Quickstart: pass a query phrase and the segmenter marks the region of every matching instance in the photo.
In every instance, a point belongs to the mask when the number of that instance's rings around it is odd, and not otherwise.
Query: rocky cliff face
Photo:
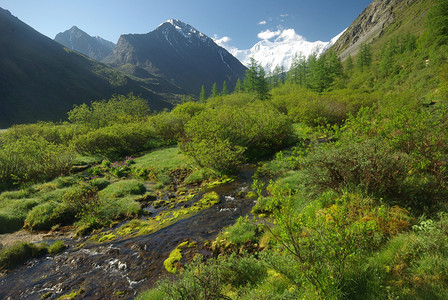
[[[215,81],[220,86],[225,80],[230,88],[234,86],[238,78],[244,78],[246,68],[226,50],[216,45],[214,41],[191,26],[178,20],[169,20],[150,33],[144,34],[132,34],[122,35],[112,53],[102,61],[126,72],[139,77],[145,78],[150,74],[164,78],[180,87],[187,93],[198,94],[203,84],[210,90]]]
[[[349,27],[333,46],[332,48],[339,54],[342,60],[344,60],[350,55],[352,56],[357,54],[360,45],[364,43],[369,43],[383,34],[386,27],[396,21],[396,8],[410,4],[418,0],[376,0],[371,3]]]

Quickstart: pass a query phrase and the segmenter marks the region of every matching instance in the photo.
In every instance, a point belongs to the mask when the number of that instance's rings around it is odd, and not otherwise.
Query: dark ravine
[[[239,198],[235,195],[241,190],[249,188],[252,172],[248,171],[239,181],[213,188],[220,196],[221,202],[187,219],[182,220],[153,234],[99,244],[88,244],[82,248],[71,247],[65,252],[54,257],[47,257],[36,259],[0,278],[0,299],[40,299],[44,295],[49,299],[55,299],[82,289],[82,299],[110,299],[117,298],[132,299],[137,293],[154,285],[160,277],[167,274],[163,266],[163,262],[177,245],[186,240],[195,241],[199,243],[216,238],[221,229],[234,223],[238,217],[249,213],[255,200]]]

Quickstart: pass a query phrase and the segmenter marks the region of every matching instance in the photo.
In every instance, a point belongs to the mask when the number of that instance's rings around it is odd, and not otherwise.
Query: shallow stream
[[[47,299],[56,299],[63,295],[67,295],[75,291],[83,290],[81,297],[85,299],[132,299],[138,292],[149,288],[155,284],[160,277],[167,274],[163,266],[163,262],[177,245],[186,240],[201,242],[215,238],[222,228],[234,223],[238,217],[249,213],[255,200],[236,197],[238,192],[244,189],[248,189],[251,183],[252,170],[242,170],[239,180],[210,189],[219,193],[221,202],[189,218],[177,222],[152,234],[98,244],[88,244],[82,248],[70,247],[64,252],[53,257],[49,256],[33,260],[9,273],[4,277],[0,277],[0,299],[41,299],[44,294]]]

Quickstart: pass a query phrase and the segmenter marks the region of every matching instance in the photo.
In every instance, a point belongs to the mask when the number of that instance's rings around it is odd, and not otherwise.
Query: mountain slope
[[[421,32],[424,27],[425,17],[428,7],[433,6],[432,1],[412,0],[390,0],[386,1],[380,0],[375,0],[370,4],[339,38],[332,47],[344,61],[349,55],[353,56],[357,54],[361,44],[366,43],[370,43],[382,37],[385,33],[397,30],[403,32],[417,34]]]
[[[72,27],[72,28],[64,32],[57,34],[54,40],[59,43],[68,48],[79,52],[93,59],[100,61],[110,54],[115,46],[115,44],[109,41],[105,40],[100,37],[93,37],[89,35],[75,26]]]
[[[250,62],[250,58],[253,57],[260,65],[264,67],[267,72],[272,71],[277,67],[283,67],[287,70],[289,69],[295,56],[302,56],[307,57],[313,54],[317,54],[318,56],[324,52],[338,39],[340,35],[337,36],[328,42],[317,41],[315,42],[310,42],[305,39],[294,31],[294,29],[286,29],[275,33],[276,35],[271,38],[262,40],[256,43],[251,49],[241,50],[230,50],[231,53],[241,61],[244,65],[248,65]]]
[[[224,80],[231,87],[235,84],[238,78],[244,77],[246,68],[226,50],[216,45],[212,39],[201,33],[189,25],[177,20],[169,20],[148,34],[129,34],[121,36],[112,54],[102,61],[125,71],[132,66],[133,75],[145,77],[145,71],[149,74],[155,74],[173,82],[189,93],[198,94],[202,84],[211,87],[215,82],[221,85]]]
[[[0,9],[0,129],[17,123],[35,122],[39,120],[60,120],[66,118],[66,112],[76,104],[107,98],[116,93],[125,94],[132,92],[147,99],[151,108],[158,110],[173,106],[165,100],[171,98],[173,93],[181,93],[180,89],[165,81],[155,77],[149,78],[144,81],[133,78],[66,48],[36,31],[15,17],[8,11]]]

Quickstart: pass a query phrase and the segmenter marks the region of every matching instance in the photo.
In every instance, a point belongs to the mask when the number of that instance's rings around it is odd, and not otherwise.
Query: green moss
[[[117,236],[115,234],[111,233],[109,234],[107,234],[98,239],[98,242],[102,243],[103,242],[111,241],[115,239],[116,239]]]
[[[66,295],[64,295],[58,298],[58,300],[67,300],[74,299],[83,293],[84,293],[84,290],[82,289],[78,289],[80,290],[73,290],[70,294]]]
[[[54,255],[58,254],[65,250],[67,247],[63,241],[57,241],[51,245],[48,249],[49,254]]]
[[[167,271],[174,274],[179,272],[178,267],[177,265],[176,267],[176,263],[180,262],[182,258],[182,251],[187,248],[191,248],[196,247],[197,243],[193,241],[192,242],[188,241],[183,241],[185,242],[180,243],[170,254],[168,258],[164,261],[164,266]]]
[[[249,191],[246,195],[245,197],[248,199],[253,199],[258,197],[257,193],[253,191]]]
[[[234,180],[233,178],[227,177],[225,176],[221,178],[220,179],[209,182],[205,184],[205,188],[212,188],[221,185],[233,182]]]
[[[180,248],[176,248],[171,252],[169,256],[164,262],[164,266],[167,271],[174,274],[179,272],[178,268],[175,265],[175,263],[180,262],[181,258],[182,260],[182,255],[181,250]]]

